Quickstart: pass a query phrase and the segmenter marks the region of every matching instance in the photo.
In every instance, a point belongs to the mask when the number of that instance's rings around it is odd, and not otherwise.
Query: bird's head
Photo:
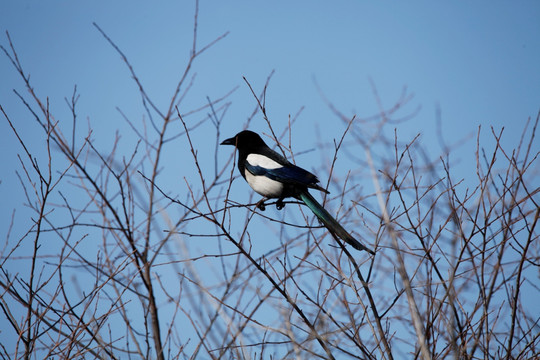
[[[221,142],[221,145],[232,145],[238,148],[242,147],[243,148],[248,148],[260,146],[266,146],[265,142],[262,139],[258,134],[252,131],[248,130],[243,130],[237,134],[233,137],[227,139]]]

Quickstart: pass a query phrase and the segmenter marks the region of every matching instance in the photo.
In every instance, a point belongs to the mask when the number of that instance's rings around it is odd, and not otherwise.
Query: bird
[[[223,140],[220,145],[234,145],[238,151],[238,169],[241,175],[255,192],[263,196],[257,207],[261,210],[265,210],[264,201],[268,199],[278,199],[276,203],[277,210],[281,210],[284,206],[283,199],[290,197],[302,201],[314,214],[325,227],[335,236],[340,238],[357,250],[363,250],[373,255],[375,254],[372,250],[363,245],[341,226],[337,220],[311,195],[308,189],[313,189],[329,194],[327,190],[320,186],[317,176],[306,170],[291,163],[283,156],[270,148],[257,133],[249,130],[243,130],[233,137]]]

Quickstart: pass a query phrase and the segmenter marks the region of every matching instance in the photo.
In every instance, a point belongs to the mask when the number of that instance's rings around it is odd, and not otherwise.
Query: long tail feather
[[[359,242],[342,227],[335,218],[330,215],[323,207],[323,206],[314,199],[309,192],[303,191],[300,195],[301,200],[307,205],[328,230],[349,244],[353,247],[358,250],[363,250],[368,252],[374,255],[375,253],[370,249],[366,247]]]

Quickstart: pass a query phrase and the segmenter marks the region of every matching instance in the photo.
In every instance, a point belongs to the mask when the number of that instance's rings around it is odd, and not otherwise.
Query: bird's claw
[[[256,206],[259,210],[264,211],[266,210],[266,206],[264,202],[265,199],[261,199],[256,205]],[[278,210],[282,210],[284,208],[285,204],[282,199],[278,199],[276,203],[276,207]]]
[[[257,208],[262,211],[265,211],[266,207],[264,203],[264,199],[261,199],[256,205]]]

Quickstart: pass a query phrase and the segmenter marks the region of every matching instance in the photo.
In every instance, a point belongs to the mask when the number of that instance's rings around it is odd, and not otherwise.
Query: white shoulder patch
[[[252,153],[247,156],[246,160],[250,165],[255,166],[259,166],[268,169],[274,169],[283,167],[284,166],[275,161],[265,156],[260,154],[256,154]]]

